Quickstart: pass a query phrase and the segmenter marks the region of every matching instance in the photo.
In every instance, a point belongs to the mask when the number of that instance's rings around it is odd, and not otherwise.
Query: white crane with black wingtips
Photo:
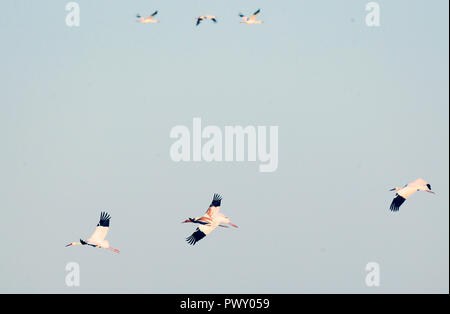
[[[228,225],[238,228],[238,226],[231,223],[230,219],[220,212],[220,209],[222,198],[219,194],[214,194],[213,200],[210,206],[204,215],[200,217],[193,218],[189,218],[181,223],[190,223],[199,224],[199,226],[193,234],[186,239],[189,244],[194,245],[199,241],[216,229],[217,227],[221,227],[228,228],[227,224]]]
[[[399,211],[401,205],[410,197],[415,193],[419,191],[424,191],[432,194],[436,194],[431,190],[431,185],[424,180],[420,178],[406,185],[402,188],[396,187],[389,191],[395,191],[397,192],[391,204],[390,209],[391,211],[395,212]]]
[[[261,24],[264,22],[260,20],[256,20],[257,16],[260,14],[261,10],[259,8],[256,12],[255,11],[251,17],[248,17],[244,15],[241,13],[239,13],[239,15],[242,19],[243,20],[239,23],[252,24]]]
[[[80,242],[75,242],[69,243],[66,247],[81,245],[85,246],[89,246],[97,248],[102,248],[110,250],[116,253],[120,253],[120,251],[114,248],[110,247],[109,241],[105,240],[106,237],[109,230],[111,216],[107,213],[103,211],[100,216],[100,219],[94,232],[91,236],[87,241],[80,239]]]

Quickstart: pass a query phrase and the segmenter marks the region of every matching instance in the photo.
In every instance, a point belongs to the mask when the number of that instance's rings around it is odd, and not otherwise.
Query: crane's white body
[[[107,227],[97,226],[93,234],[88,238],[87,243],[92,245],[99,246],[103,248],[110,248],[109,241],[105,240],[106,237],[109,229],[109,227]]]
[[[431,185],[423,179],[419,178],[414,181],[409,183],[402,188],[398,187],[393,188],[391,191],[397,191],[396,195],[390,207],[391,211],[398,211],[401,205],[410,197],[415,193],[419,191],[423,191],[434,194],[431,190]]]

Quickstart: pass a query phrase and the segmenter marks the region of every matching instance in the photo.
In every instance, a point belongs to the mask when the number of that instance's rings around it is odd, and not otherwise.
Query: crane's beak
[[[64,247],[69,247],[73,245],[73,243],[69,243],[69,244]]]
[[[435,195],[436,193],[430,190],[425,191],[427,192]]]
[[[180,223],[188,223],[192,221],[188,219],[182,222]]]
[[[393,188],[388,191],[395,191],[397,189]]]

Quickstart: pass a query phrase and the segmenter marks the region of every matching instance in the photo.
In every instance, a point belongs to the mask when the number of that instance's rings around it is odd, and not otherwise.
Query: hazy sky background
[[[1,215],[0,292],[88,293],[99,292],[192,293],[434,292],[449,293],[449,182],[448,1],[378,1],[381,6],[381,28],[369,28],[364,24],[366,0],[282,1],[259,0],[135,1],[81,0],[81,28],[66,27],[65,1],[35,1],[9,0],[0,2],[0,205]],[[201,117],[204,125],[279,125],[279,167],[276,173],[258,173],[258,163],[173,163],[169,156],[171,127],[178,125],[192,126],[192,117]],[[186,218],[204,214],[214,192],[223,194],[222,209],[241,229],[219,229],[193,247],[184,242],[196,227],[179,223]],[[102,210],[108,210],[112,216],[109,240],[122,254],[82,247],[64,248],[67,243],[90,236]],[[388,189],[406,184],[420,176],[429,181],[437,194],[417,193],[395,215],[388,210],[394,194]],[[365,265],[377,261],[381,267],[381,288],[365,287]],[[81,287],[68,289],[65,284],[67,262],[79,262],[81,269]],[[239,24],[238,12],[249,13],[261,7],[264,24],[255,26]],[[158,8],[160,25],[142,25],[135,22],[135,13],[149,14]],[[194,17],[205,14],[217,14],[219,23],[194,26]]]

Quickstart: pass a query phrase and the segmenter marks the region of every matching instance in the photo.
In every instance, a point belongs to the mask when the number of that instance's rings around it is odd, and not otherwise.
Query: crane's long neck
[[[82,243],[78,242],[71,242],[73,243],[68,243],[70,244],[66,245],[66,247],[73,246],[82,245]]]

